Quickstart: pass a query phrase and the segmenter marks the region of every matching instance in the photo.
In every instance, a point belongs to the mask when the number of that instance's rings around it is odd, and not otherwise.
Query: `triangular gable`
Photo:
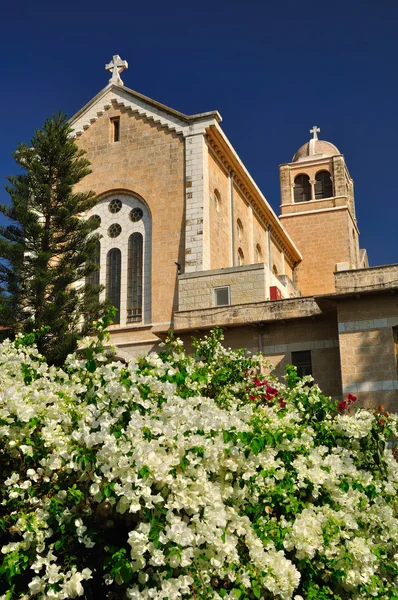
[[[77,113],[70,119],[70,123],[76,136],[79,136],[86,130],[114,104],[127,109],[133,114],[137,114],[151,121],[179,134],[185,135],[189,134],[192,124],[199,122],[209,122],[205,125],[221,121],[221,116],[217,111],[213,111],[190,116],[186,115],[157,102],[124,86],[112,84],[107,86]]]

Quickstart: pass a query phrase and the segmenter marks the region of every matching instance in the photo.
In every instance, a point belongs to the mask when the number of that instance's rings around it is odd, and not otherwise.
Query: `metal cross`
[[[123,70],[128,68],[128,64],[127,61],[121,59],[119,55],[114,55],[111,62],[105,65],[105,70],[112,72],[112,76],[108,82],[123,85],[123,83],[120,77],[120,74]]]
[[[316,140],[318,140],[318,135],[316,135],[320,132],[320,128],[318,128],[315,124],[312,129],[310,131],[313,135],[313,139]]]

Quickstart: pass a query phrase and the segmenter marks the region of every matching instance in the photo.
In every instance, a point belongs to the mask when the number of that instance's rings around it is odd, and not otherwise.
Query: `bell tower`
[[[355,208],[353,182],[346,165],[344,157],[333,143],[318,139],[319,128],[315,126],[311,129],[312,138],[297,150],[290,163],[280,165],[281,204],[281,222],[298,247],[303,256],[303,261],[296,267],[296,284],[304,296],[334,292],[334,271],[356,269],[367,266],[366,250],[359,250],[359,232],[355,215]]]

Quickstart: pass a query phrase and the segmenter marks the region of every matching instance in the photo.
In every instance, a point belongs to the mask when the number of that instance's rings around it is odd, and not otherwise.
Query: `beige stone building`
[[[220,127],[221,117],[217,111],[187,116],[123,86],[119,73],[128,65],[116,55],[107,67],[112,73],[111,82],[70,120],[79,146],[85,149],[93,171],[80,185],[80,189],[93,189],[98,197],[97,207],[84,217],[97,217],[101,234],[98,281],[104,285],[104,294],[119,310],[110,331],[121,358],[153,350],[170,328],[186,341],[217,325],[224,327],[226,345],[262,351],[274,365],[277,374],[282,374],[285,363],[297,364],[300,374],[311,373],[326,394],[339,398],[349,392],[356,393],[364,404],[380,404],[398,411],[398,264],[369,268],[365,249],[360,249],[353,185],[343,154],[333,144],[318,139],[318,127],[311,130],[312,138],[297,151],[291,162],[280,165],[281,215],[277,217]]]

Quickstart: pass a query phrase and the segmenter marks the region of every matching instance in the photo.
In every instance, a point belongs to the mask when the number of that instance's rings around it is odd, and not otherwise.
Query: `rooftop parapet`
[[[398,263],[391,265],[387,265],[374,267],[370,267],[365,269],[347,270],[335,272],[335,288],[336,294],[369,292],[398,287]]]

